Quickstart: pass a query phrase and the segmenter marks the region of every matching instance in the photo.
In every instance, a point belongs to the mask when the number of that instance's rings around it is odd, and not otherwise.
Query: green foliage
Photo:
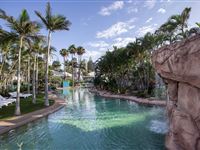
[[[154,90],[154,93],[156,98],[161,99],[166,99],[167,98],[167,94],[165,86],[159,88],[155,88]]]
[[[4,97],[9,97],[9,89],[2,87],[1,87],[0,91],[0,95]]]
[[[68,78],[69,84],[69,86],[72,86],[72,82],[73,82],[71,78],[69,80]]]
[[[57,71],[60,70],[61,65],[60,62],[61,61],[53,61],[52,65],[52,69]]]
[[[200,23],[196,23],[197,26],[200,27]]]
[[[142,97],[149,97],[154,96],[155,92],[159,97],[163,97],[165,89],[155,89],[155,71],[153,68],[151,61],[151,55],[152,51],[164,45],[170,44],[174,42],[179,41],[191,35],[200,33],[200,30],[195,28],[188,30],[187,20],[189,19],[191,8],[185,8],[181,14],[177,14],[170,17],[167,22],[160,26],[161,27],[154,32],[156,33],[147,33],[142,37],[137,38],[134,42],[130,43],[126,46],[121,48],[113,47],[114,51],[107,51],[106,54],[96,61],[95,66],[96,77],[95,78],[94,83],[96,87],[114,92],[123,93],[134,91],[135,95]],[[198,27],[200,25],[197,23]]]
[[[57,15],[53,15],[51,11],[52,11],[49,1],[46,6],[46,12],[45,16],[41,16],[43,15],[39,12],[37,11],[35,11],[36,14],[41,20],[47,29],[48,30],[52,31],[50,32],[55,32],[57,30],[69,30],[69,25],[70,27],[71,23],[69,20],[67,20],[65,16],[56,14]]]
[[[80,46],[78,47],[77,48],[77,55],[83,55],[85,53],[85,49],[81,46]]]
[[[147,98],[148,96],[148,91],[146,90],[142,91],[138,91],[137,93],[134,94],[138,97]]]
[[[73,55],[75,55],[77,51],[77,49],[74,44],[72,46],[71,44],[68,48],[69,53]]]
[[[94,82],[95,86],[98,86],[99,88],[109,90],[116,93],[122,93],[122,94],[126,93],[132,89],[140,91],[142,90],[146,90],[150,89],[151,84],[150,84],[153,79],[154,81],[154,71],[150,61],[150,54],[148,50],[154,48],[148,44],[152,37],[151,36],[153,35],[148,34],[144,39],[142,38],[138,39],[137,41],[133,43],[129,43],[126,47],[122,48],[120,48],[114,47],[114,51],[110,52],[109,51],[96,62],[96,69],[95,67],[96,76]]]
[[[51,78],[50,76],[50,85],[52,89],[55,89],[56,87],[60,87],[62,83],[62,80],[64,80],[60,77],[56,77],[52,76]]]
[[[60,51],[60,55],[63,57],[67,57],[69,53],[70,52],[66,49],[61,49]]]
[[[22,83],[20,87],[20,92],[26,92],[28,87],[28,86],[29,85],[25,84]]]

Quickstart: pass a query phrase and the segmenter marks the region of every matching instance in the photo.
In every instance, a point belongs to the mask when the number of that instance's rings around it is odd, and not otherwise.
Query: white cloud
[[[135,28],[135,24],[134,26],[133,24],[136,19],[137,18],[133,18],[125,22],[118,22],[107,29],[100,32],[101,31],[97,32],[96,37],[99,38],[107,38],[105,39],[117,36],[123,34],[121,33],[125,33],[134,28]]]
[[[159,8],[157,12],[162,14],[166,13],[166,10],[164,8],[160,8],[160,10]]]
[[[92,60],[95,61],[106,53],[106,51],[102,51],[90,50],[86,50],[86,54],[83,55],[83,58],[88,60],[91,56],[92,58]]]
[[[87,43],[87,45],[92,47],[99,48],[104,48],[109,46],[109,44],[104,41],[98,41],[94,42],[91,42]]]
[[[153,18],[151,16],[150,18],[146,20],[146,24],[147,23],[151,22]]]
[[[122,1],[117,1],[113,2],[110,6],[107,7],[103,7],[100,11],[99,14],[103,16],[107,16],[111,15],[112,12],[118,10],[122,9],[124,6],[124,2]]]
[[[136,41],[135,40],[135,38],[127,37],[125,38],[116,38],[114,41],[116,42],[112,45],[115,46],[116,46],[120,48],[121,47],[125,47],[128,43]]]
[[[169,0],[160,0],[160,2],[168,2],[169,3],[173,1]]]
[[[137,36],[142,36],[148,32],[153,32],[155,29],[157,25],[158,24],[152,24],[154,25],[144,26],[138,29],[136,33],[139,35]]]
[[[129,14],[132,13],[137,13],[138,12],[138,8],[133,7],[129,7],[127,10],[127,11]]]
[[[130,4],[131,3],[133,3],[133,0],[127,0],[129,1],[125,1]]]
[[[154,7],[156,3],[156,0],[146,0],[144,4],[144,7],[147,7],[149,9],[155,8]]]
[[[99,51],[106,51],[110,48],[108,47],[103,47],[99,48]]]

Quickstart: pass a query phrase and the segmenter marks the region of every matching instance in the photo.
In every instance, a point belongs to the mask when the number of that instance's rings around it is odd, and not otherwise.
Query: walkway
[[[162,100],[150,99],[144,98],[140,98],[133,96],[124,95],[120,94],[121,95],[117,94],[113,94],[109,92],[105,91],[100,91],[95,89],[91,89],[90,91],[96,93],[101,96],[109,98],[117,98],[122,99],[129,100],[142,104],[150,106],[160,106],[165,107],[166,105],[166,101]]]
[[[5,120],[1,120],[0,123],[0,134],[6,133],[7,132],[11,130],[26,124],[30,122],[34,121],[40,118],[42,118],[62,108],[66,105],[65,100],[63,99],[58,98],[56,95],[51,94],[50,93],[49,98],[55,100],[55,103],[53,105],[43,109],[39,110],[26,114],[19,116],[13,117]]]

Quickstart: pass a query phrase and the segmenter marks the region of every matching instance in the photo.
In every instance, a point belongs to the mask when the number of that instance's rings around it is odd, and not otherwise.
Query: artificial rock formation
[[[170,150],[200,150],[200,35],[198,35],[185,40],[180,42],[165,46],[153,52],[152,60],[154,67],[159,75],[163,78],[167,86],[168,92],[167,108],[167,112],[169,120],[169,131],[166,137],[166,148]]]

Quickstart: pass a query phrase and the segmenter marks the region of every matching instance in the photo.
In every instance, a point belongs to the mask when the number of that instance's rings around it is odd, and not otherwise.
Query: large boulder
[[[200,88],[200,35],[193,37],[189,39],[187,39],[181,42],[170,45],[165,46],[153,52],[152,59],[153,64],[158,74],[160,74],[163,78],[170,79],[175,81],[184,82],[189,84],[198,88]]]
[[[169,132],[166,137],[166,148],[170,150],[200,150],[200,35],[198,35],[185,40],[180,42],[165,46],[153,52],[152,57],[152,62],[154,67],[157,72],[164,80],[168,88],[167,112],[169,120]]]

